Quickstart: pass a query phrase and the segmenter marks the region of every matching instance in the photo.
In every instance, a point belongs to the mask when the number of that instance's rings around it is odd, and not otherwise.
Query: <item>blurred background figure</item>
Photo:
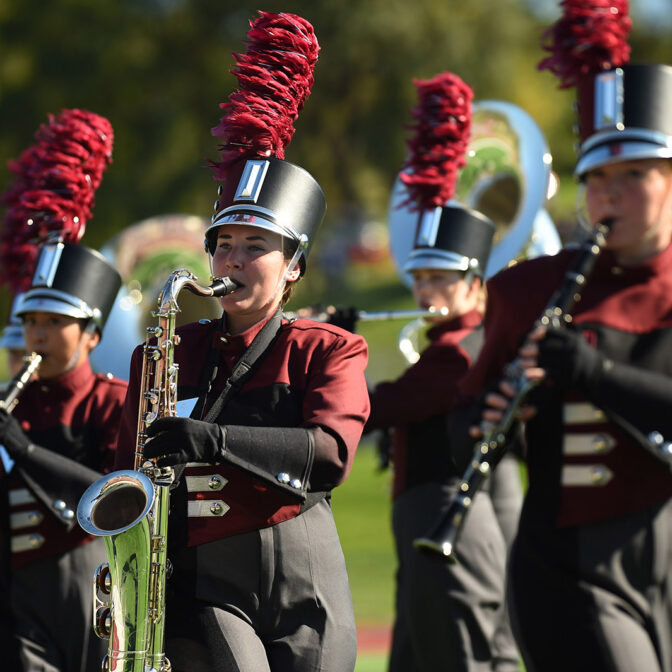
[[[23,361],[23,357],[26,352],[25,347],[25,342],[23,334],[23,327],[20,320],[16,315],[16,311],[22,299],[22,293],[17,294],[12,302],[9,318],[0,335],[0,348],[5,349],[7,357],[8,369],[12,376],[16,374],[21,368]]]
[[[484,307],[483,283],[496,225],[481,213],[452,200],[459,170],[465,165],[471,125],[472,89],[454,74],[444,72],[430,80],[416,81],[419,101],[413,112],[416,133],[409,142],[410,154],[400,178],[406,189],[406,201],[402,203],[413,242],[402,271],[412,277],[412,291],[418,308],[437,311],[437,317],[427,317],[429,345],[410,368],[396,381],[378,383],[370,392],[372,412],[366,429],[392,429],[391,457],[394,468],[393,525],[398,561],[396,581],[396,612],[389,669],[393,672],[439,670],[517,670],[518,653],[510,631],[495,644],[495,633],[504,613],[504,582],[507,547],[488,493],[482,493],[474,503],[474,514],[464,535],[465,558],[459,565],[442,564],[417,552],[412,542],[427,531],[456,490],[457,468],[453,461],[447,431],[447,416],[453,405],[458,382],[477,355],[482,335],[480,328]],[[522,501],[522,488],[518,471],[513,469],[514,489]]]
[[[2,238],[2,272],[19,279],[33,269],[14,315],[22,321],[25,349],[42,357],[35,378],[24,387],[15,409],[0,408],[0,442],[8,453],[10,472],[2,481],[8,490],[11,563],[8,603],[11,609],[9,628],[19,648],[20,668],[26,672],[86,672],[100,669],[104,647],[94,636],[91,587],[94,570],[105,557],[103,542],[85,534],[75,525],[74,511],[84,489],[111,467],[126,383],[109,376],[92,373],[88,356],[97,344],[121,283],[119,274],[98,252],[77,244],[91,215],[95,192],[111,159],[113,136],[108,120],[84,110],[64,110],[38,129],[35,145],[24,152],[15,164],[14,198],[5,217]]]

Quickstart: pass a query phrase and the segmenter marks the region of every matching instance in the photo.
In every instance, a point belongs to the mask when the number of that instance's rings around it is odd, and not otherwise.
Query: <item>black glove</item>
[[[220,462],[225,450],[225,428],[219,425],[194,419],[177,417],[164,417],[156,420],[149,425],[147,435],[151,440],[146,443],[144,450],[144,456],[148,458],[160,458],[157,462],[158,466],[170,466],[192,462],[207,462],[211,463]]]
[[[337,326],[352,333],[356,333],[356,325],[358,314],[358,310],[353,307],[344,308],[338,307],[333,310],[333,312],[329,311],[329,316],[327,319],[327,323]]]
[[[18,421],[4,409],[0,409],[0,444],[4,446],[12,459],[17,460],[26,454],[31,443],[21,427]]]
[[[540,367],[546,370],[548,376],[560,389],[577,388],[588,389],[595,384],[603,368],[604,356],[595,348],[589,345],[580,332],[567,328],[555,328],[549,327],[546,335],[538,344],[539,349],[538,362]]]

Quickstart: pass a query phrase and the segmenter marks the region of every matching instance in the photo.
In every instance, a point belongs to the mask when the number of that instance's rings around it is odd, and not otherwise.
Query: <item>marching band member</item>
[[[158,458],[158,465],[186,465],[177,490],[171,498],[170,557],[174,573],[167,583],[166,653],[175,672],[223,670],[296,672],[324,670],[352,672],[356,654],[356,629],[345,564],[331,510],[329,492],[347,477],[369,408],[364,372],[368,358],[364,339],[324,323],[282,318],[281,307],[306,269],[307,254],[326,209],[322,189],[307,171],[282,159],[284,145],[292,135],[292,123],[310,90],[318,46],[311,25],[299,16],[261,12],[250,29],[247,54],[236,56],[240,91],[231,95],[223,121],[213,132],[224,140],[224,154],[215,174],[224,180],[216,213],[205,235],[214,275],[230,277],[239,287],[219,300],[223,310],[221,319],[190,324],[177,329],[181,342],[174,355],[179,364],[178,399],[198,398],[190,417],[163,417],[149,425],[145,457]],[[133,355],[129,389],[118,445],[118,468],[131,466],[135,447],[142,353],[140,348]],[[243,363],[250,372],[238,384],[230,385]],[[288,123],[277,114],[278,100],[286,102]]]
[[[472,89],[457,76],[445,72],[428,81],[418,81],[419,104],[414,110],[417,131],[409,144],[408,172],[399,174],[409,193],[409,226],[416,227],[415,244],[402,271],[413,276],[412,292],[419,307],[441,309],[448,315],[429,318],[428,345],[417,362],[394,381],[379,382],[371,391],[371,415],[365,429],[392,429],[392,459],[394,467],[393,506],[393,529],[398,560],[396,579],[396,609],[389,672],[432,671],[442,669],[470,671],[518,670],[518,652],[504,615],[504,582],[507,547],[488,493],[479,494],[462,540],[462,562],[455,565],[441,564],[416,551],[412,541],[425,532],[456,491],[457,470],[451,454],[446,418],[453,406],[458,382],[476,357],[482,341],[481,323],[484,307],[483,278],[494,236],[494,224],[481,213],[451,201],[458,171],[463,165],[470,132]],[[522,503],[522,490],[517,465],[513,463],[514,492]]]
[[[78,244],[90,214],[93,196],[111,156],[112,130],[107,119],[83,110],[65,110],[38,130],[36,146],[27,150],[13,167],[17,175],[16,187],[24,193],[7,212],[3,234],[3,271],[16,274],[34,266],[32,280],[14,313],[22,320],[26,350],[43,356],[36,378],[27,384],[12,414],[0,409],[0,441],[14,463],[8,478],[10,513],[11,574],[9,598],[13,632],[19,647],[23,672],[80,672],[98,670],[104,649],[92,630],[91,576],[105,556],[103,542],[83,533],[75,524],[75,509],[83,490],[113,465],[113,453],[127,383],[92,372],[88,354],[96,347],[121,282],[120,274],[98,253]],[[28,241],[36,235],[46,241],[38,249]]]
[[[564,87],[577,83],[581,146],[575,173],[581,182],[588,225],[611,224],[610,233],[574,311],[572,324],[564,328],[532,328],[554,290],[560,286],[574,251],[522,263],[494,277],[489,283],[485,343],[479,360],[462,382],[463,393],[475,397],[490,383],[490,391],[472,407],[483,423],[498,423],[514,391],[502,376],[503,366],[518,356],[537,387],[520,413],[526,429],[529,485],[510,561],[509,596],[514,630],[529,672],[579,671],[584,672],[668,671],[672,669],[672,546],[671,403],[672,395],[672,129],[668,115],[672,101],[672,66],[630,64],[626,37],[630,27],[626,2],[613,0],[610,5],[586,0],[565,0],[563,17],[551,32],[552,54],[542,65],[561,75]],[[484,425],[471,424],[471,441],[482,435]]]
[[[0,349],[6,350],[8,368],[10,376],[14,376],[21,368],[23,364],[23,358],[26,353],[23,332],[23,327],[20,320],[16,315],[16,311],[22,299],[23,293],[22,292],[15,294],[11,307],[9,319],[0,336]],[[29,279],[33,276],[29,275],[27,276]]]

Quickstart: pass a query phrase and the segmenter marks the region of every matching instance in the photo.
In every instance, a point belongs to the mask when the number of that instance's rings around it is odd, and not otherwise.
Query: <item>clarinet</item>
[[[24,364],[20,370],[10,382],[5,396],[0,402],[0,409],[5,409],[10,415],[19,401],[19,397],[35,372],[39,367],[42,360],[42,356],[35,352],[24,354],[23,359]]]
[[[471,461],[463,475],[456,494],[445,513],[439,519],[426,536],[415,539],[412,545],[422,552],[452,562],[456,561],[454,553],[457,541],[474,498],[491,472],[492,466],[506,449],[509,432],[517,420],[518,410],[538,381],[529,381],[518,357],[504,368],[504,379],[513,386],[514,392],[499,422],[488,429],[480,441],[476,443]],[[613,221],[606,220],[597,225],[590,235],[585,239],[564,277],[563,283],[553,295],[535,326],[560,327],[572,322],[571,310],[578,301],[596,260],[604,246]]]

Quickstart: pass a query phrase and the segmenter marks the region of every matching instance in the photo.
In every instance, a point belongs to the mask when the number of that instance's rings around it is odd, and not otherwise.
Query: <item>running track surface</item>
[[[358,651],[366,653],[384,653],[389,651],[391,640],[391,630],[390,626],[384,625],[358,625],[357,629],[358,641]]]

